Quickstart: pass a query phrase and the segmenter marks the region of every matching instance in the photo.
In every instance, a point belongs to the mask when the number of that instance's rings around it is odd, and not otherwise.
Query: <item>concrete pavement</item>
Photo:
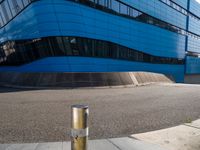
[[[199,150],[200,148],[200,120],[196,120],[196,121],[178,126],[166,129],[150,132],[139,134],[131,135],[130,137],[118,138],[111,139],[93,140],[89,141],[89,149],[87,150]],[[41,143],[19,144],[1,144],[0,146],[0,150],[71,150],[71,146],[70,142],[53,142],[51,143]]]
[[[126,138],[107,139],[99,140],[95,140],[89,141],[89,143],[88,150],[166,150],[164,149],[163,149],[159,146],[147,143],[137,140],[131,138],[125,137]],[[6,144],[0,145],[0,150],[71,150],[71,146],[70,142],[54,142],[52,143],[41,143],[23,144]]]
[[[133,137],[143,141],[146,142],[159,145],[168,150],[200,150],[200,120],[197,120],[191,123],[186,123],[182,125],[175,127],[170,128],[146,133],[133,135],[130,137]]]

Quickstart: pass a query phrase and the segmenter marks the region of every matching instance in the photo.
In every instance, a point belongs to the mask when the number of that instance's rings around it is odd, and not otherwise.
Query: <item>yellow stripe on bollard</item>
[[[71,150],[87,150],[88,137],[89,133],[88,123],[89,109],[87,105],[73,105],[71,108],[72,113],[71,124]]]

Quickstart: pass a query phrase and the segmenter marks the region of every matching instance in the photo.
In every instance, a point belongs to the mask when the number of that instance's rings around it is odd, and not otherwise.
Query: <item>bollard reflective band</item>
[[[71,129],[71,137],[75,138],[80,137],[85,137],[89,135],[89,128],[84,128],[86,129]]]

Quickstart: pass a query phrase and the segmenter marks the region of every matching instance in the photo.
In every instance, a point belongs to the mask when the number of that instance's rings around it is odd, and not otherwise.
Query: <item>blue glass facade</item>
[[[0,3],[0,71],[33,72],[114,72],[137,71],[147,71],[167,74],[173,76],[177,82],[184,82],[184,74],[199,74],[200,72],[200,12],[200,4],[195,0],[99,0],[20,0],[2,0]]]

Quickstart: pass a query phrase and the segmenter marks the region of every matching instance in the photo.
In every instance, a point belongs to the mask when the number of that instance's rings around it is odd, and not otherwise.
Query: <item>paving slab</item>
[[[0,150],[5,150],[8,146],[9,148],[9,144],[0,144]]]
[[[186,125],[200,129],[200,119],[195,121],[194,121],[191,123],[187,123],[184,125]]]
[[[126,137],[125,138],[109,139],[95,140],[89,141],[89,143],[88,150],[166,150],[152,144],[147,143],[130,138]],[[0,144],[0,150],[71,150],[71,143],[69,142],[54,142],[50,143],[39,143],[21,144]]]
[[[89,144],[89,150],[120,150],[118,148],[107,140],[92,140],[94,141],[90,141]]]
[[[0,144],[0,150],[71,150],[71,143],[69,142],[59,142],[55,143],[44,143],[22,144]],[[91,150],[118,150],[118,148],[107,140],[96,140],[92,141],[89,141],[89,145],[88,149]]]
[[[161,148],[161,146],[156,145],[148,143],[144,143],[143,141],[136,140],[131,138],[125,137],[127,138],[122,138],[110,139],[111,142],[118,147],[119,150],[168,150],[166,149]]]
[[[35,150],[38,144],[36,143],[31,143],[29,144],[4,144],[0,145],[0,150]]]
[[[118,148],[106,139],[101,139],[103,140],[95,140],[89,141],[88,146],[88,150],[118,150]],[[71,150],[71,143],[69,142],[62,142],[62,150]],[[41,149],[37,149],[35,150],[39,150]],[[41,150],[43,150],[42,148]],[[56,148],[55,150],[57,150]],[[58,150],[60,150],[59,148]]]
[[[196,128],[200,125],[200,120],[194,122],[194,123],[196,127],[189,126],[187,125],[182,125],[175,127],[170,128],[162,130],[155,131],[141,134],[137,134],[131,136],[145,142],[151,143],[159,145],[168,150],[200,150],[200,129]]]
[[[55,142],[51,143],[38,143],[35,149],[33,150],[63,150],[63,142]]]

